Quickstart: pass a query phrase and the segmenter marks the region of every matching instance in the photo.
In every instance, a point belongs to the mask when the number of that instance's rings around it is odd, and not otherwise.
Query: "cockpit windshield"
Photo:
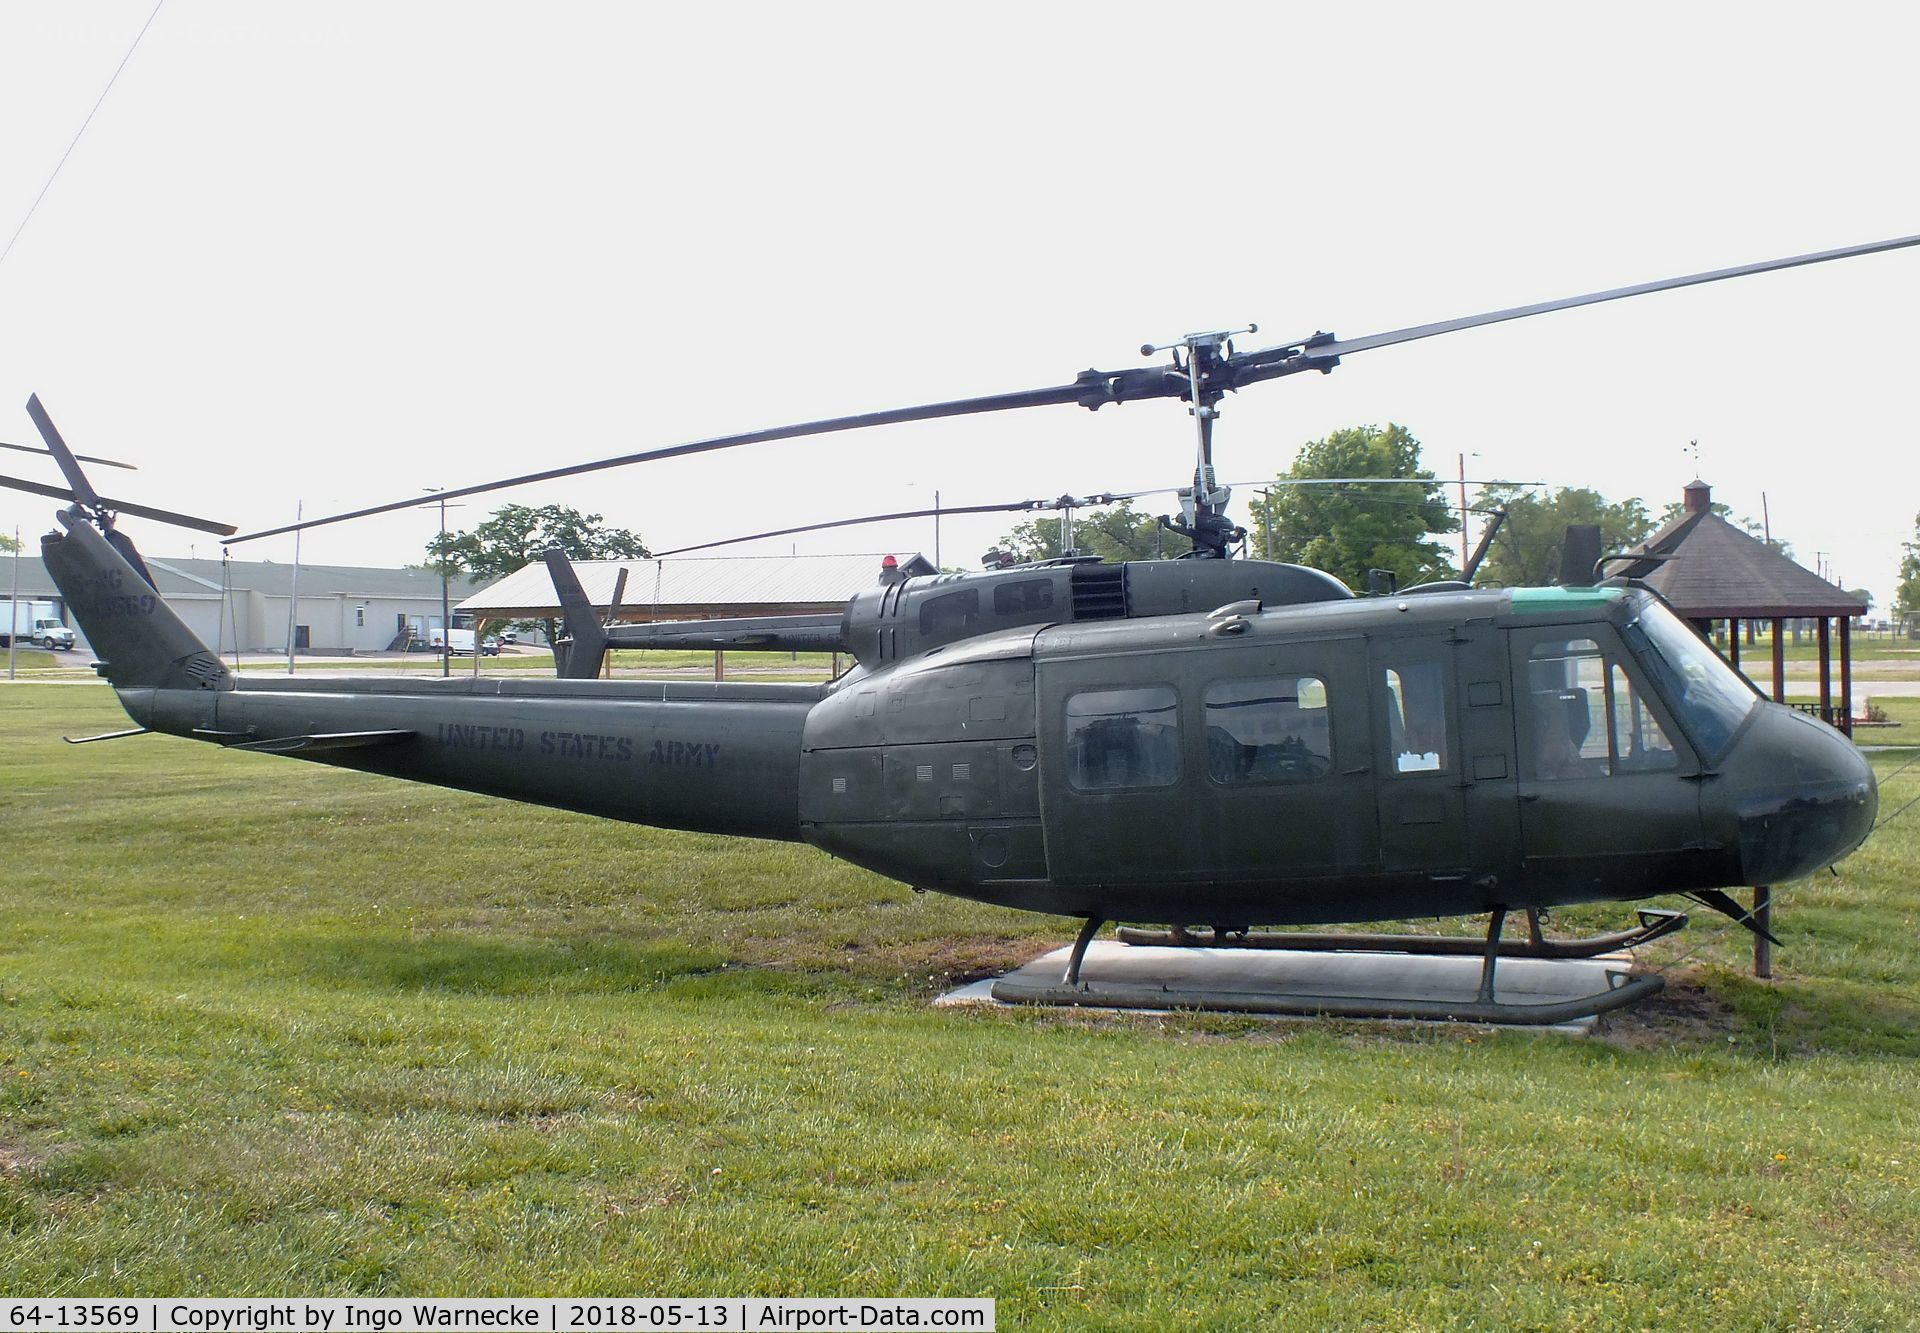
[[[1717,759],[1760,697],[1752,686],[1665,605],[1649,597],[1640,603],[1638,619],[1626,627],[1624,635],[1657,687],[1701,748],[1704,762]]]

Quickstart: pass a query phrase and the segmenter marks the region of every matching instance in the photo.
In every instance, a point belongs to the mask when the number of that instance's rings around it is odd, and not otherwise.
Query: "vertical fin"
[[[75,510],[57,516],[67,531],[42,537],[42,558],[49,573],[103,665],[103,673],[117,689],[228,689],[235,683],[230,672],[155,591],[149,578],[123,555],[120,546],[131,550],[131,542],[121,533],[112,542]]]

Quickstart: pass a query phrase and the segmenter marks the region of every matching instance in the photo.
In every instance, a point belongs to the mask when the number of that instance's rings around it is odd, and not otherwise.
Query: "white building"
[[[300,564],[298,571],[298,613],[290,619],[289,610],[295,589],[294,566],[278,563],[147,556],[145,560],[161,594],[202,641],[219,653],[285,654],[291,622],[298,650],[322,654],[366,653],[403,646],[407,634],[426,639],[441,627],[441,579],[431,571]],[[29,541],[17,561],[20,600],[54,600],[84,645],[84,637]],[[478,587],[473,580],[462,577],[449,581],[449,601],[456,604]],[[0,601],[10,595],[14,571],[12,558],[0,557]]]

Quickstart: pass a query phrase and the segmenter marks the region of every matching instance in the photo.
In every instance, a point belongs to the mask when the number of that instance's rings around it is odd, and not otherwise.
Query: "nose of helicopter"
[[[1877,814],[1877,784],[1867,760],[1846,736],[1824,723],[1782,705],[1768,703],[1722,765],[1737,831],[1742,883],[1775,884],[1804,876],[1847,855],[1864,841]]]

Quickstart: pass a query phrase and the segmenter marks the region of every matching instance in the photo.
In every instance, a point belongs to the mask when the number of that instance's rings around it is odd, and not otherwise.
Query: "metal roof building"
[[[627,569],[627,580],[616,619],[631,622],[834,611],[840,609],[855,593],[878,582],[883,555],[877,554],[689,557],[576,561],[573,567],[589,600],[603,613],[609,609],[620,569]],[[562,612],[546,566],[535,562],[462,600],[457,609],[477,620],[525,620],[558,618]],[[936,572],[932,565],[917,553],[899,556],[900,571],[911,576]]]
[[[428,570],[302,564],[298,568],[298,613],[292,623],[305,631],[303,649],[321,653],[369,652],[387,649],[403,631],[413,630],[424,637],[440,624],[441,579]],[[219,652],[285,653],[291,601],[296,587],[293,564],[150,556],[145,559],[160,594],[205,644]],[[60,600],[60,595],[38,555],[22,552],[18,561],[19,595],[22,600]],[[10,595],[13,577],[12,558],[0,558],[0,602]],[[456,600],[474,591],[475,581],[461,576],[450,581],[451,597]]]

